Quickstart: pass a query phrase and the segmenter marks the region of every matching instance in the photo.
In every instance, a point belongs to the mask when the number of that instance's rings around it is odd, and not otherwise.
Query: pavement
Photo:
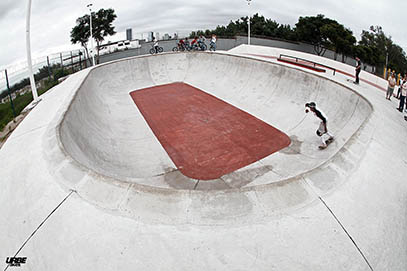
[[[363,81],[358,85],[348,82],[351,67],[319,57],[291,51],[282,51],[327,65],[333,65],[344,73],[321,73],[275,61],[280,49],[255,46],[241,46],[228,52],[167,53],[160,55],[135,57],[104,64],[78,72],[42,96],[42,100],[28,115],[11,135],[0,151],[1,166],[0,222],[0,259],[16,255],[28,258],[20,270],[110,270],[119,268],[125,270],[352,270],[407,270],[407,229],[406,220],[407,185],[403,179],[407,162],[406,122],[396,108],[396,101],[387,101],[380,87],[384,81],[362,72],[361,78],[374,84]],[[182,174],[164,149],[130,96],[133,91],[177,82],[186,83],[217,98],[278,129],[289,136],[291,143],[288,147],[214,180],[191,179]],[[314,101],[328,117],[328,128],[335,136],[335,141],[324,151],[317,150],[320,140],[315,134],[319,122],[313,115],[304,113],[304,103]]]

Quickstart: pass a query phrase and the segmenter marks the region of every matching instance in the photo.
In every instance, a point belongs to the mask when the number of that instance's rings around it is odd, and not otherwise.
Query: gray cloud
[[[13,0],[1,0],[0,5],[0,22],[7,18],[9,13],[11,12],[18,7],[21,3],[21,1]]]

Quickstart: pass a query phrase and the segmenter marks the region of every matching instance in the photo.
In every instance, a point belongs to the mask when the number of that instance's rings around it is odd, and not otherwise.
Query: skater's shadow
[[[290,155],[299,154],[301,150],[301,148],[303,141],[300,141],[296,135],[292,135],[291,137],[290,135],[291,143],[288,147],[287,147],[279,151],[282,153]]]

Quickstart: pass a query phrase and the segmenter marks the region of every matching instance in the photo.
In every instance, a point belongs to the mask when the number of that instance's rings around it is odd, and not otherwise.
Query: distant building
[[[153,32],[149,32],[147,37],[147,41],[152,41],[154,37],[154,33]]]
[[[168,33],[166,33],[165,35],[164,33],[164,38],[162,39],[166,40],[170,39],[170,37]]]
[[[130,28],[128,29],[126,29],[126,39],[130,41],[133,39],[132,34],[132,29]]]

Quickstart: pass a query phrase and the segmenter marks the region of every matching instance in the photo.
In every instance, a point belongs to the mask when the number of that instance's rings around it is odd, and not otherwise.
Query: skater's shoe
[[[320,144],[319,149],[322,149],[320,150],[327,148],[327,145],[321,145]]]
[[[331,136],[331,137],[326,140],[327,145],[328,144],[331,143],[334,139],[335,138]]]

